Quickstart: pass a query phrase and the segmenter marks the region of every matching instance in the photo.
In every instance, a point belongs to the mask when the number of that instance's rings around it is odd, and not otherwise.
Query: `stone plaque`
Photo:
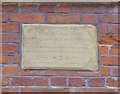
[[[97,38],[96,30],[95,26],[91,25],[87,25],[67,24],[23,24],[22,41],[22,68],[25,69],[55,69],[74,70],[89,70],[94,71],[98,70],[98,57]]]

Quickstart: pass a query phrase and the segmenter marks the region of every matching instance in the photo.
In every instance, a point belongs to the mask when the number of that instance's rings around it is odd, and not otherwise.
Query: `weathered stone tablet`
[[[22,37],[22,68],[25,69],[55,69],[74,70],[89,70],[94,71],[98,70],[98,47],[97,40],[96,27],[92,25],[87,25],[69,24],[23,24],[22,30],[23,28]]]

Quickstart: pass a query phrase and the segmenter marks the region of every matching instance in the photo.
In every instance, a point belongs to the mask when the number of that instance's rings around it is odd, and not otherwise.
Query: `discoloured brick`
[[[51,85],[56,86],[66,86],[66,79],[64,78],[51,78]]]
[[[114,87],[118,87],[119,82],[117,81],[120,81],[120,79],[108,78],[107,81],[107,86]]]
[[[48,18],[48,23],[79,23],[80,21],[80,16],[74,15],[49,15]]]
[[[32,22],[45,22],[45,18],[44,14],[13,14],[11,19],[12,19],[13,22],[25,22],[29,23]]]
[[[10,56],[0,56],[0,63],[4,64],[8,64],[10,61]]]
[[[2,48],[1,52],[10,53],[17,53],[18,52],[18,48],[16,44],[4,44],[0,45],[1,50]]]
[[[2,39],[1,43],[2,42],[5,43],[9,42],[9,34],[0,34],[0,39]]]
[[[111,3],[113,4],[108,4],[107,7],[107,12],[110,13],[118,13],[119,11],[119,4],[117,3]]]
[[[120,29],[120,25],[114,24],[110,24],[109,27],[109,32],[113,34],[118,34],[118,32]]]
[[[105,83],[104,79],[100,78],[95,78],[97,79],[91,79],[88,81],[88,85],[92,87],[103,87]]]
[[[72,7],[72,12],[85,13],[102,13],[106,12],[106,8],[105,8],[104,4],[74,4]],[[98,12],[98,10],[99,10],[99,11]]]
[[[19,41],[19,34],[11,34],[10,36],[11,42],[15,43],[19,43],[20,39]]]
[[[14,66],[4,66],[2,69],[3,76],[4,75],[18,75],[19,73],[19,68]]]
[[[13,78],[12,83],[13,86],[47,86],[48,84],[48,79],[46,78],[27,78],[23,77],[25,78]]]
[[[5,92],[6,93],[10,93],[14,92],[14,94],[19,94],[19,91],[21,91],[17,88],[3,88],[2,90],[3,94]]]
[[[65,13],[70,13],[71,9],[69,5],[60,5],[62,6],[58,6],[57,5],[56,12]]]
[[[5,77],[3,77],[2,80],[2,86],[8,86],[9,84],[9,78]]]
[[[115,46],[111,47],[111,54],[116,55],[120,54],[119,52],[120,48],[119,46]]]
[[[85,16],[85,14],[82,19],[83,23],[97,23],[98,21],[97,16],[93,15],[89,15]]]
[[[6,32],[10,33],[15,32],[19,32],[19,28],[18,24],[2,24],[2,32]]]
[[[101,15],[100,21],[103,22],[114,23],[118,23],[118,15],[103,15],[102,17]]]
[[[2,5],[2,11],[5,12],[16,12],[17,10],[17,6],[15,5]]]
[[[19,58],[20,56],[19,55],[15,55],[14,57],[13,55],[13,62],[14,64],[18,64],[19,62]]]
[[[46,5],[41,5],[40,7],[39,5],[38,11],[41,12],[52,12],[50,13],[55,12],[55,6],[53,4],[52,6]]]
[[[9,20],[9,14],[2,14],[2,22],[8,22]]]
[[[85,84],[84,80],[77,78],[70,78],[69,81],[69,86],[85,86]]]
[[[106,24],[103,24],[99,25],[98,30],[99,28],[99,34],[107,34],[107,28]]]
[[[120,37],[118,36],[99,36],[98,39],[99,44],[119,44],[120,42]]]
[[[109,76],[110,74],[110,69],[105,67],[101,67],[101,75],[104,76]]]
[[[101,46],[99,47],[100,53],[101,54],[108,54],[108,47],[106,46]]]
[[[120,67],[115,67],[117,68],[112,68],[112,76],[120,76],[119,69],[120,71]]]
[[[68,94],[69,90],[67,89],[46,89],[48,88],[42,89],[38,89],[28,88],[24,88],[23,87],[22,92],[35,92],[48,93],[48,92],[51,93],[56,93],[54,92],[58,93],[56,92],[60,93],[61,92],[66,94],[67,92]],[[66,93],[65,93],[65,92],[66,92]]]
[[[118,60],[119,59],[120,59],[119,57],[115,57],[109,56],[107,57],[101,57],[101,64],[108,66],[115,66],[119,65]]]
[[[37,10],[37,6],[33,5],[22,5],[19,7],[19,11],[24,12],[36,12]]]

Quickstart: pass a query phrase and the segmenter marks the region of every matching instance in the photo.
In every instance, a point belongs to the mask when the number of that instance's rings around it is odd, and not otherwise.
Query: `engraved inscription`
[[[68,25],[62,24],[38,24],[25,24],[23,25],[22,40],[22,65],[23,69],[56,69],[83,70],[90,70],[94,71],[98,69],[98,64],[97,58],[98,60],[97,53],[97,39],[96,30],[95,26],[89,25],[78,25],[72,24]]]

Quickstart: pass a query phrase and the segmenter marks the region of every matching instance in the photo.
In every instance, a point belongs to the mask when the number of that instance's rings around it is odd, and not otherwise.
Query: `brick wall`
[[[72,3],[66,4],[59,3],[49,4],[38,4],[40,3],[32,4],[22,4],[18,3],[20,4],[2,4],[2,30],[0,34],[2,34],[2,46],[0,43],[0,48],[2,48],[2,51],[0,53],[2,53],[2,57],[1,55],[0,57],[2,60],[2,74],[3,72],[2,80],[3,92],[38,92],[48,92],[46,91],[52,92],[50,91],[57,92],[117,92],[118,82],[118,76],[120,76],[118,73],[118,69],[120,68],[118,63],[119,55],[118,57],[118,52],[120,40],[118,37],[118,5],[117,3],[111,4],[101,4],[97,3],[97,4],[93,3],[89,4],[76,4]],[[99,49],[99,62],[98,60],[99,67],[99,71],[94,72],[84,71],[65,71],[31,70],[27,70],[25,71],[21,69],[21,37],[22,29],[21,27],[23,23],[42,24],[50,24],[54,23],[59,24],[63,23],[70,24],[92,24],[96,26],[97,28],[98,39]]]

